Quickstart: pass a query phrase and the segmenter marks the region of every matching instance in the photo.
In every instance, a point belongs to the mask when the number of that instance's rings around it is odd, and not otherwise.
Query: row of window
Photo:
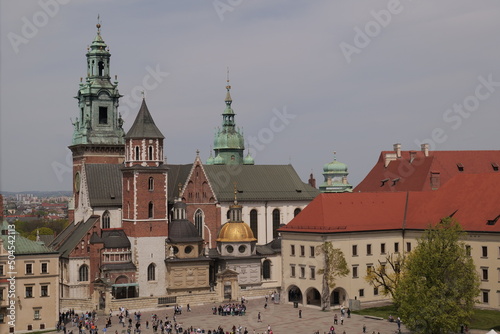
[[[35,272],[35,266],[36,268],[35,262],[28,262],[30,263],[25,263],[25,274],[27,275],[31,275],[38,274],[38,273]],[[40,268],[39,274],[44,274],[49,274],[49,265],[48,267],[49,262],[42,262],[41,261],[39,269]],[[7,265],[3,264],[0,264],[0,276],[2,276],[6,275],[6,271]]]
[[[149,147],[148,145],[147,156],[147,160],[152,161],[154,160],[154,147],[150,145]],[[135,146],[134,157],[136,161],[141,161],[140,148],[139,146]],[[161,157],[161,154],[160,155]]]
[[[366,255],[373,255],[373,249],[372,244],[367,244],[366,247]],[[395,253],[399,253],[400,251],[400,243],[398,242],[394,242],[393,247],[393,252]],[[381,243],[380,246],[380,254],[386,254],[387,250],[386,243]],[[358,245],[352,245],[352,256],[358,256],[359,254],[358,249]],[[410,242],[406,242],[406,252],[411,252],[412,248],[412,243]]]
[[[37,293],[35,284],[27,285],[25,285],[25,286],[24,293],[25,291],[24,297],[27,298],[33,298],[37,296],[42,297],[49,297],[49,285],[51,285],[47,283],[45,284],[41,284],[40,283],[39,288]],[[1,288],[0,291],[0,300],[4,300],[7,297],[4,292],[5,288]],[[38,295],[34,294],[38,293]]]
[[[310,246],[308,256],[312,258],[316,257],[315,256],[315,248],[314,246]],[[299,246],[300,250],[300,255],[301,257],[305,257],[306,255],[306,249],[304,245],[301,245]],[[290,255],[292,256],[296,256],[296,248],[294,244],[290,245]]]
[[[298,265],[299,269],[299,278],[304,279],[306,278],[306,265]],[[316,277],[316,267],[314,266],[309,266],[309,279],[314,280]],[[290,277],[295,277],[297,276],[296,269],[296,265],[294,264],[290,264]]]

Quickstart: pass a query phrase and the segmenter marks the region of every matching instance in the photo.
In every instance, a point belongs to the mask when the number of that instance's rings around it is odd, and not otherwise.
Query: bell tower
[[[80,181],[82,177],[83,164],[118,164],[124,162],[124,139],[123,120],[118,112],[119,98],[118,83],[115,76],[115,81],[111,83],[110,70],[110,59],[111,55],[108,47],[102,38],[100,29],[101,25],[98,21],[97,28],[97,35],[87,50],[86,59],[87,74],[85,79],[80,79],[79,89],[76,97],[79,109],[76,119],[72,122],[74,129],[72,143],[69,147],[73,155],[74,205],[78,209],[81,196]]]

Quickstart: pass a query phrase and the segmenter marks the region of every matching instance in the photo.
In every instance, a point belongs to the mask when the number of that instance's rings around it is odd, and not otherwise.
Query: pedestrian
[[[341,315],[340,320],[340,324],[343,325],[344,318],[343,315]]]
[[[363,333],[366,333],[366,326],[364,323],[363,328]]]
[[[347,313],[349,319],[351,316],[351,312],[350,308],[347,308]]]
[[[258,311],[258,322],[262,322],[261,315],[260,311],[259,313]]]
[[[334,325],[337,325],[338,323],[338,317],[336,313],[334,315]]]
[[[303,310],[299,309],[299,318],[302,318],[302,311]]]

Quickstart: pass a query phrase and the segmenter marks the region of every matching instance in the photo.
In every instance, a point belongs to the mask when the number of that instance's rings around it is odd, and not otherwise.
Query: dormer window
[[[462,163],[457,163],[457,167],[459,172],[463,172],[464,171],[464,167]]]
[[[498,171],[499,169],[499,167],[497,163],[493,162],[492,161],[491,165],[494,171]]]

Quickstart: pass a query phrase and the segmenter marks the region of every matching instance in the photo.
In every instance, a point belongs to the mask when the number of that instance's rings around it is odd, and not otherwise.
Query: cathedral
[[[174,165],[165,163],[164,147],[170,143],[156,124],[144,98],[133,124],[127,131],[123,128],[124,122],[118,110],[120,95],[117,81],[110,76],[110,52],[101,35],[99,23],[97,33],[86,54],[87,76],[80,82],[77,96],[78,110],[70,149],[73,157],[73,198],[69,226],[58,235],[50,245],[59,252],[61,309],[87,310],[116,308],[125,305],[145,308],[174,303],[233,300],[242,296],[260,296],[281,287],[281,242],[278,229],[294,218],[319,192],[311,184],[303,183],[291,165],[257,165],[249,154],[244,156],[245,140],[235,121],[229,82],[226,86],[225,108],[222,114],[222,126],[215,134],[213,152],[204,164],[197,151],[192,163]]]

